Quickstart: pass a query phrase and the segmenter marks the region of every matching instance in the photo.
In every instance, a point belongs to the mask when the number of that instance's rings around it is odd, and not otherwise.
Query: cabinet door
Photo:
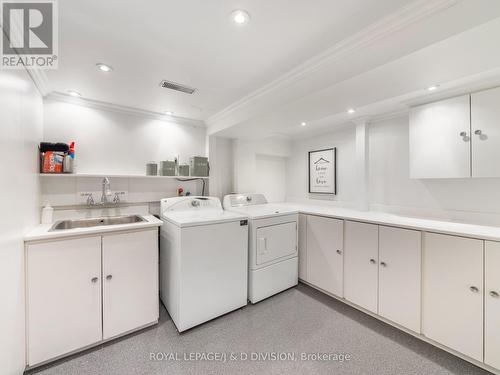
[[[380,226],[379,231],[379,314],[384,317],[398,324],[414,331],[420,334],[421,310],[421,232],[390,227]]]
[[[471,117],[472,139],[472,177],[500,177],[500,163],[496,162],[500,159],[500,88],[493,89],[471,94]]]
[[[299,278],[305,281],[308,281],[307,272],[307,215],[303,214],[299,214],[298,225],[298,257],[299,265],[298,274]]]
[[[347,300],[377,314],[378,297],[378,225],[346,221],[345,234],[344,275],[344,295]]]
[[[91,237],[27,245],[27,300],[28,364],[31,366],[95,343],[102,339],[101,305],[101,237]]]
[[[410,112],[409,144],[410,148],[410,178],[462,178],[471,176],[470,147],[470,99],[469,94],[454,98],[412,108]]]
[[[485,334],[485,363],[495,368],[500,369],[500,282],[500,242],[487,242],[485,244]]]
[[[103,338],[107,339],[156,321],[159,315],[158,272],[158,233],[156,229],[144,231],[102,236],[103,278]]]
[[[423,291],[423,325],[422,330],[425,336],[479,361],[483,361],[483,241],[447,235],[424,233]]]
[[[329,218],[309,215],[307,218],[307,269],[308,281],[312,284],[328,292],[340,297],[343,297],[343,220]]]

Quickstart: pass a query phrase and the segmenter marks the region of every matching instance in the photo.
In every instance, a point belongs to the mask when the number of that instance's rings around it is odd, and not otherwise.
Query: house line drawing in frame
[[[308,192],[314,194],[324,194],[337,195],[336,154],[336,147],[332,148],[318,150],[309,151],[308,156],[308,161],[309,185]]]

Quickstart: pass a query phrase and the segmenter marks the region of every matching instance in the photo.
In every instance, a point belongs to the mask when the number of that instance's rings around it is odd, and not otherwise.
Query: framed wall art
[[[328,194],[336,194],[337,190],[336,183],[336,148],[331,148],[322,150],[310,151],[308,155],[309,167],[309,193]]]

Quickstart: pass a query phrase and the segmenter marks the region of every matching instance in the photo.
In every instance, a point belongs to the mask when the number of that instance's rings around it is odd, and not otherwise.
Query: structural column
[[[369,209],[369,145],[368,132],[369,118],[365,117],[354,120],[356,127],[355,137],[356,155],[356,205],[359,210],[368,211]]]

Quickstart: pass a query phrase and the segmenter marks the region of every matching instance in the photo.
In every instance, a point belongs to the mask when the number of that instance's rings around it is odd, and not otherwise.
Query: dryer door
[[[294,221],[285,223],[266,226],[257,228],[256,233],[256,255],[257,265],[261,265],[290,256],[297,254],[297,223]]]

